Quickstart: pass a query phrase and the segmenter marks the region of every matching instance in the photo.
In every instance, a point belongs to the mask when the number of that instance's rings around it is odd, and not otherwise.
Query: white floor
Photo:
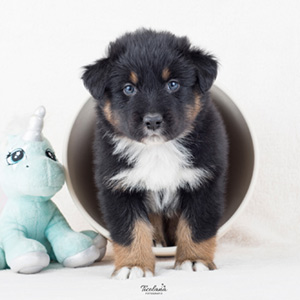
[[[279,248],[275,246],[245,247],[238,247],[233,244],[221,244],[218,248],[216,259],[218,270],[214,271],[205,271],[201,273],[191,273],[184,271],[173,270],[174,258],[157,258],[156,276],[152,278],[144,278],[136,280],[118,281],[109,278],[113,270],[112,256],[110,250],[103,261],[86,268],[76,269],[63,268],[57,264],[53,264],[39,274],[31,275],[25,275],[15,274],[9,270],[0,271],[0,300],[14,300],[73,299],[87,299],[91,297],[95,299],[153,299],[157,297],[165,299],[183,299],[187,298],[208,300],[212,299],[225,300],[260,300],[296,300],[300,299],[300,249],[295,247]],[[154,287],[166,289],[160,294],[154,294],[150,291],[144,291]]]

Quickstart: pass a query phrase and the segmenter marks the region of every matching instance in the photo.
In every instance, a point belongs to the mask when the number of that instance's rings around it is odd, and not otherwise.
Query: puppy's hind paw
[[[131,268],[127,267],[123,267],[120,269],[116,271],[112,274],[112,278],[114,279],[121,280],[132,279],[136,279],[144,277],[153,277],[153,273],[149,270],[144,271],[140,268],[136,266]]]

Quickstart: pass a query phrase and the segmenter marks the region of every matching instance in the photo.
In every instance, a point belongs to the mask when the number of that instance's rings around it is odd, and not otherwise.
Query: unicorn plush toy
[[[63,167],[57,160],[51,145],[42,135],[43,121],[45,114],[45,107],[39,107],[31,118],[27,131],[21,136],[10,136],[0,153],[0,184],[8,199],[7,203],[0,217],[0,270],[8,267],[15,272],[22,273],[35,273],[40,271],[48,265],[51,260],[57,261],[67,267],[78,267],[90,265],[104,256],[106,248],[106,239],[92,231],[88,231],[80,233],[72,230],[61,213],[51,199],[62,187],[65,180]]]

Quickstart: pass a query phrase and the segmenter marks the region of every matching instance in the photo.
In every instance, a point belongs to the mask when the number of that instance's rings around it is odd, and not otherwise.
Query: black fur
[[[217,63],[214,57],[197,48],[192,48],[187,38],[183,37],[179,38],[170,33],[147,30],[140,30],[133,33],[126,34],[109,45],[107,57],[97,61],[91,65],[87,66],[82,78],[85,85],[96,100],[98,118],[94,146],[95,179],[99,194],[99,200],[104,217],[112,238],[116,242],[122,245],[130,245],[132,238],[132,230],[135,220],[142,218],[148,222],[148,215],[151,210],[147,198],[148,190],[138,189],[117,189],[107,184],[107,180],[122,170],[134,167],[134,163],[119,155],[112,155],[114,148],[113,137],[126,137],[132,141],[143,142],[147,135],[143,118],[147,113],[160,113],[163,117],[163,122],[160,134],[166,141],[176,140],[180,136],[184,136],[179,142],[190,152],[193,167],[206,169],[213,175],[202,184],[195,188],[189,188],[188,184],[177,188],[178,203],[172,211],[183,215],[192,230],[193,240],[197,242],[208,239],[216,234],[218,223],[223,212],[228,149],[226,135],[223,124],[219,114],[210,99],[209,90],[217,74]],[[138,81],[135,87],[138,92],[130,97],[124,93],[123,88],[128,82],[132,71],[137,74]],[[168,91],[168,82],[163,80],[161,74],[166,67],[170,73],[169,79],[176,79],[180,84],[179,90],[175,92]],[[201,99],[201,110],[195,119],[189,118],[185,112],[187,108],[195,106],[195,95],[199,95]],[[116,122],[110,122],[103,112],[108,101]],[[165,207],[162,213],[168,215],[170,208]]]

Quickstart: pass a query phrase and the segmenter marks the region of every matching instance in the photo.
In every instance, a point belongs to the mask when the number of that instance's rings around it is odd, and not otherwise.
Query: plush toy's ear
[[[201,50],[200,50],[194,49],[196,50],[191,50],[189,53],[191,59],[196,69],[197,77],[200,89],[201,92],[204,93],[208,91],[216,78],[217,74],[217,70],[218,64],[216,60],[212,55],[208,54],[207,54]]]
[[[90,92],[93,97],[97,100],[101,100],[103,98],[107,83],[110,66],[109,60],[110,59],[106,58],[97,61],[93,64],[85,67],[85,71],[82,76],[83,81],[85,86]]]

